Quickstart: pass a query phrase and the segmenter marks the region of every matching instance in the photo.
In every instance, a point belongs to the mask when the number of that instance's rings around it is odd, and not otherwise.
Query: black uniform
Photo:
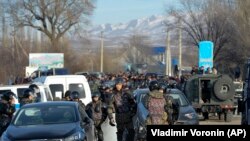
[[[0,137],[2,134],[7,128],[10,122],[15,111],[15,107],[14,105],[10,105],[6,100],[1,100],[0,103]]]
[[[96,102],[93,102],[87,105],[86,107],[86,111],[89,117],[93,120],[95,127],[97,131],[98,141],[102,141],[104,140],[103,136],[103,132],[101,128],[102,123],[104,122],[107,117],[107,108],[106,104],[105,104],[100,100]]]
[[[136,105],[134,100],[131,94],[121,91],[116,91],[115,90],[114,95],[111,100],[108,107],[108,113],[110,117],[109,116],[110,120],[112,118],[113,108],[114,108],[116,114],[117,130],[117,139],[118,141],[122,141],[123,137],[123,132],[126,128],[128,131],[127,137],[126,139],[127,141],[131,141],[134,140],[134,136],[135,132],[134,133],[132,118],[134,115],[136,111]]]

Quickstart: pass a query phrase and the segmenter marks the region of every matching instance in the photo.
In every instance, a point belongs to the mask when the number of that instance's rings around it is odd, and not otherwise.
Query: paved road
[[[241,116],[237,115],[234,115],[233,120],[230,122],[225,122],[222,117],[221,121],[220,119],[219,121],[218,117],[212,116],[209,117],[209,120],[203,121],[205,120],[200,120],[200,125],[241,125]]]
[[[109,125],[109,120],[107,117],[107,121],[106,119],[105,123],[102,124],[102,127],[104,135],[104,140],[107,141],[117,141],[116,135],[116,131],[117,131],[116,127],[113,127]]]
[[[219,120],[217,116],[210,116],[208,121],[207,119],[206,121],[205,121],[201,119],[200,121],[200,125],[240,125],[241,123],[241,116],[237,115],[234,115],[232,122],[225,122],[223,119]],[[104,140],[109,141],[117,141],[116,136],[116,131],[117,131],[116,127],[113,127],[109,125],[109,120],[107,119],[105,123],[102,126],[102,127],[104,134]]]

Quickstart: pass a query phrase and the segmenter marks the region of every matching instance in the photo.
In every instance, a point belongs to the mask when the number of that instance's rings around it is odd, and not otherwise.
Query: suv
[[[204,119],[208,119],[210,113],[217,113],[220,120],[221,118],[221,114],[224,114],[224,120],[227,122],[231,122],[231,121],[233,117],[233,111],[235,110],[234,101],[235,90],[233,80],[227,75],[203,74],[205,75],[196,75],[192,76],[185,82],[184,91],[184,92],[188,99],[192,104],[198,113],[202,113],[204,117]]]

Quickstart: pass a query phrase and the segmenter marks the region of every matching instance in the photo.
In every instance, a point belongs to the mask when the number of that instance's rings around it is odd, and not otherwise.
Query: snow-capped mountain
[[[125,38],[135,34],[144,35],[149,37],[151,41],[155,44],[159,44],[164,41],[164,40],[166,36],[166,32],[164,32],[166,28],[164,24],[165,18],[167,17],[158,15],[154,15],[149,17],[138,19],[133,20],[127,23],[114,24],[107,24],[99,25],[94,27],[89,31],[91,34],[93,39],[96,38],[100,37],[100,32],[103,31],[105,38],[105,40],[109,40],[114,42],[121,42],[118,40],[123,40]],[[117,40],[114,40],[115,37]]]

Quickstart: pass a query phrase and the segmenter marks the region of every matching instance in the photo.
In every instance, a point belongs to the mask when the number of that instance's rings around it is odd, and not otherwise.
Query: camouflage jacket
[[[160,111],[161,113],[159,113],[158,114],[158,115],[161,114],[161,115],[160,119],[162,120],[162,124],[166,124],[167,122],[171,122],[168,120],[172,118],[171,117],[170,115],[172,114],[171,112],[172,106],[172,102],[164,97],[164,94],[158,91],[155,91],[151,92],[144,97],[143,101],[142,101],[145,107],[149,110],[149,116],[146,122],[148,123],[146,124],[151,124],[155,117],[150,117],[154,115],[150,115],[151,114],[157,114],[157,112],[158,111]],[[160,109],[154,109],[154,113],[150,113],[151,112],[153,111],[150,111],[150,100],[151,98],[158,99],[154,105],[153,103],[154,107],[154,108],[158,108]],[[162,112],[162,111],[166,111],[164,112],[162,113]],[[161,103],[158,102],[162,101],[161,102]],[[152,103],[151,104],[152,106]],[[158,104],[158,107],[157,106]]]
[[[107,116],[107,107],[105,103],[104,103],[100,100],[96,102],[97,103],[93,102],[89,103],[86,107],[86,111],[89,117],[94,121],[101,121],[101,122],[105,121],[105,120]]]
[[[22,98],[20,102],[20,106],[22,107],[23,105],[33,103],[34,101],[27,98]]]
[[[4,100],[1,100],[0,103],[0,135],[1,133],[1,132],[5,130],[11,121],[13,115],[15,111],[15,109],[14,105],[12,105],[8,104],[8,102]]]
[[[0,103],[0,118],[3,116],[7,116],[11,118],[13,114],[15,111],[15,106],[13,105],[8,104],[8,102],[4,100],[1,100]]]

